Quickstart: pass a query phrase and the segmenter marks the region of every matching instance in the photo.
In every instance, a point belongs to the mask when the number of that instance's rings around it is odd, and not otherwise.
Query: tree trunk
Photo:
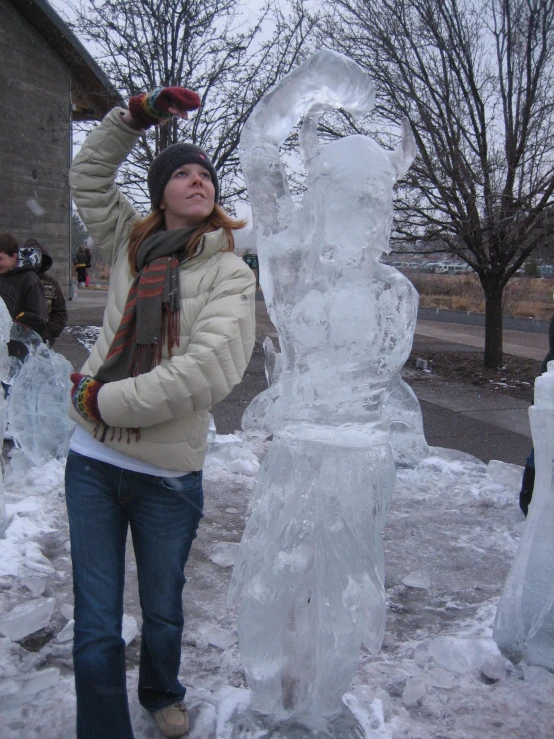
[[[493,288],[485,291],[485,339],[484,362],[485,367],[493,369],[497,369],[502,363],[502,350],[503,346],[502,325],[503,312],[502,308],[503,296],[503,287],[499,286]]]

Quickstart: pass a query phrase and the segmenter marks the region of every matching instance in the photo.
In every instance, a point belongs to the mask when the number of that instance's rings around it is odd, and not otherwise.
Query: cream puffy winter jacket
[[[221,230],[204,235],[198,254],[181,266],[180,277],[181,302],[179,346],[173,347],[171,359],[165,347],[161,364],[151,371],[140,376],[105,384],[98,395],[98,405],[103,420],[116,431],[109,430],[105,438],[105,444],[127,455],[166,469],[187,471],[200,470],[204,461],[210,406],[224,398],[241,379],[253,350],[255,334],[255,281],[251,271],[236,254],[224,251],[228,246],[225,233]],[[127,251],[131,224],[139,216],[115,184],[116,171],[135,144],[140,133],[130,128],[121,120],[121,109],[114,109],[88,136],[71,167],[70,182],[74,201],[93,241],[111,264],[108,300],[99,337],[81,371],[94,377],[103,362],[120,323],[129,289],[133,280],[128,264]],[[88,423],[72,408],[70,414],[72,419],[94,434],[94,424]],[[119,430],[140,428],[140,438],[136,440],[134,435]]]

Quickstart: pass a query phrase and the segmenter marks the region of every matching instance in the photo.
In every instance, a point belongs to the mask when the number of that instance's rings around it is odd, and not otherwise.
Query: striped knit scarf
[[[115,335],[105,360],[94,379],[103,383],[134,377],[150,371],[161,362],[163,346],[166,344],[171,357],[172,347],[179,344],[180,293],[179,277],[180,263],[186,258],[186,248],[194,228],[159,232],[145,239],[139,248],[136,261],[137,275],[129,291],[120,325]]]

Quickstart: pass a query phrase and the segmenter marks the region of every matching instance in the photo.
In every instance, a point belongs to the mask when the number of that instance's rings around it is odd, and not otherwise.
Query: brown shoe
[[[180,702],[153,713],[156,724],[164,736],[171,738],[180,737],[186,734],[189,728],[189,721],[186,706]]]

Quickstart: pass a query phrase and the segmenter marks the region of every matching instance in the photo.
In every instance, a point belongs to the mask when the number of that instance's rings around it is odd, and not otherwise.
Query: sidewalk
[[[479,326],[464,325],[451,323],[442,323],[426,320],[418,320],[416,330],[416,336],[438,339],[480,349],[484,349],[484,328]],[[503,351],[508,354],[535,359],[542,362],[548,351],[548,334],[526,332],[503,329]]]
[[[523,465],[531,447],[531,437],[528,414],[528,403],[505,395],[467,384],[445,381],[423,373],[412,373],[407,379],[420,401],[427,440],[430,445],[454,448],[471,454],[486,462],[492,459]],[[425,349],[459,351],[482,351],[484,347],[484,327],[418,320],[413,348],[423,353]],[[503,331],[504,353],[542,360],[548,351],[548,334],[508,330]]]
[[[505,395],[460,383],[450,382],[426,373],[411,373],[405,377],[420,400],[426,436],[429,445],[453,448],[472,454],[487,463],[491,458],[523,465],[531,445],[527,403]],[[219,433],[230,433],[239,428],[242,414],[253,397],[266,388],[263,351],[257,346],[242,383],[223,401],[213,409]],[[484,346],[484,329],[480,327],[430,321],[424,320],[417,323],[414,349],[433,346],[433,349],[478,351]],[[107,291],[83,290],[76,301],[67,302],[70,325],[101,325]],[[504,350],[508,353],[542,360],[548,351],[548,335],[504,330]],[[67,357],[77,370],[86,359],[89,353],[69,334],[65,331],[56,343],[56,349]],[[268,334],[275,342],[277,333],[268,316],[263,300],[256,300],[257,340],[261,343]]]

